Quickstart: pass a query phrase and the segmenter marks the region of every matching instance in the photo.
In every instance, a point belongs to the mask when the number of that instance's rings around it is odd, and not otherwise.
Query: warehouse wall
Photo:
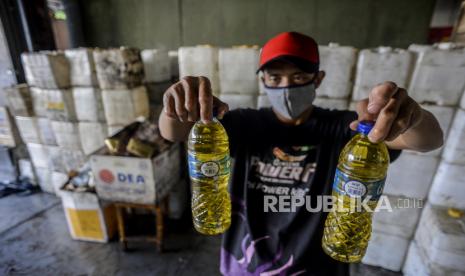
[[[175,48],[181,45],[212,44],[223,46],[242,44],[255,44],[262,45],[270,36],[283,31],[293,30],[313,35],[322,45],[332,41],[361,48],[382,45],[405,47],[412,43],[425,43],[435,2],[435,0],[342,0],[179,0],[81,0],[81,5],[86,39],[89,46],[107,47],[112,46],[127,45],[145,48],[162,47]]]

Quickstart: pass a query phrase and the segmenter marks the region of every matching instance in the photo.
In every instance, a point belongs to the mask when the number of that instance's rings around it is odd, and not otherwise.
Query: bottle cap
[[[361,133],[365,135],[369,135],[368,134],[371,130],[373,127],[375,122],[373,121],[360,121],[358,124],[357,128],[357,132]]]

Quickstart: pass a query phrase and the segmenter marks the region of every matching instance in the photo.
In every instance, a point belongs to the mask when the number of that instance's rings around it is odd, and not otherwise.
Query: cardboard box
[[[168,150],[152,158],[143,158],[119,156],[109,156],[106,148],[102,148],[91,156],[91,163],[92,171],[95,177],[97,194],[101,199],[110,201],[149,204],[154,203],[159,200],[164,198],[170,191],[173,186],[179,182],[180,176],[180,161],[179,144],[173,144]]]
[[[62,190],[60,192],[67,222],[69,231],[72,238],[76,240],[100,242],[108,242],[114,235],[116,231],[116,218],[115,209],[113,205],[99,201],[97,194],[86,192],[79,193]]]

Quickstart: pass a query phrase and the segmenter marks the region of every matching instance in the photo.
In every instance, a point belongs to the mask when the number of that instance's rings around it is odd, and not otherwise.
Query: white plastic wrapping
[[[65,50],[65,55],[69,61],[70,67],[70,81],[72,86],[98,86],[95,65],[93,57],[93,49],[89,48],[76,48],[74,49],[69,49]]]
[[[19,173],[19,177],[22,179],[28,179],[32,184],[36,185],[37,183],[37,181],[32,162],[28,159],[22,159],[18,160]]]
[[[368,245],[366,253],[362,260],[362,263],[370,265],[377,266],[394,271],[400,271],[405,257],[407,253],[409,244],[409,240],[395,235],[391,235],[381,232],[373,231]]]
[[[73,121],[77,120],[72,91],[67,89],[68,90],[45,90],[47,94],[47,117],[52,120],[61,121]]]
[[[108,125],[124,125],[133,122],[137,117],[141,116],[148,117],[149,113],[149,101],[145,86],[142,86],[132,89],[106,90],[102,90],[102,97],[106,120]]]
[[[49,158],[49,153],[48,146],[39,144],[32,143],[28,143],[27,146],[28,151],[32,162],[36,170],[38,169],[36,168],[48,168],[50,167]]]
[[[2,145],[8,147],[14,147],[21,143],[21,139],[19,134],[15,123],[13,118],[6,107],[1,107],[0,105],[0,145]]]
[[[243,47],[223,48],[219,49],[219,72],[220,88],[221,94],[225,93],[238,94],[250,94],[254,95],[258,94],[258,87],[256,70],[258,70],[259,58],[259,51],[258,47],[247,47]]]
[[[372,223],[372,227],[373,231],[383,232],[384,233],[401,237],[408,240],[412,238],[418,222],[421,213],[425,203],[425,201],[411,198],[383,194],[387,196],[393,211],[381,209],[373,214]]]
[[[39,129],[38,130],[37,118],[33,117],[26,117],[16,116],[15,118],[20,135],[22,139],[25,143],[42,143],[41,139]]]
[[[104,146],[104,141],[108,136],[108,130],[107,125],[103,123],[93,122],[79,122],[79,133],[82,147],[84,154],[88,155],[92,153],[103,146]]]
[[[457,105],[464,90],[465,86],[465,48],[460,48],[440,49],[446,47],[438,46],[422,48],[417,54],[417,59],[415,69],[413,73],[409,88],[409,95],[419,102],[433,102],[442,105]],[[414,47],[408,47],[414,51],[419,51]]]
[[[142,61],[144,65],[145,79],[146,82],[160,82],[167,81],[171,79],[171,61],[169,56],[168,51],[160,49],[145,49],[141,51],[141,55]]]
[[[59,147],[75,150],[81,150],[81,145],[78,127],[78,123],[74,122],[51,121],[52,128],[58,145]]]
[[[105,122],[105,116],[103,104],[102,99],[102,94],[100,88],[86,87],[74,87],[72,90],[73,95],[76,114],[78,121],[101,122]]]
[[[348,108],[349,103],[349,99],[341,99],[331,98],[321,97],[317,97],[314,102],[314,105],[324,108],[330,109],[343,110],[347,110]]]
[[[437,171],[432,185],[429,194],[429,202],[435,205],[448,206],[460,209],[465,209],[465,179],[464,166],[462,165],[451,164],[444,161],[442,161]]]
[[[352,99],[357,100],[367,98],[371,90],[376,85],[388,81],[393,81],[400,87],[406,87],[408,83],[409,77],[412,69],[414,57],[412,53],[406,50],[400,49],[395,49],[388,47],[380,47],[373,49],[365,49],[360,51],[358,59],[356,75]]]
[[[57,145],[56,139],[51,125],[51,121],[47,118],[36,118],[37,124],[38,129],[41,143],[47,145]]]
[[[455,111],[455,107],[442,106],[426,104],[422,104],[421,107],[428,111],[432,113],[438,121],[441,128],[444,134],[444,137],[447,137],[449,132],[450,127],[454,116]],[[436,157],[440,156],[442,151],[444,147],[441,147],[441,148],[428,152],[423,153],[419,152],[416,154],[432,156],[436,156]]]
[[[406,259],[402,271],[405,276],[434,275],[462,276],[465,274],[463,272],[444,267],[436,263],[430,261],[422,248],[420,248],[416,241],[412,241],[410,244]]]
[[[65,173],[67,172],[63,161],[64,155],[61,147],[55,146],[47,146],[47,150],[49,155],[48,157],[49,161],[49,166],[50,170]]]
[[[449,134],[444,147],[443,159],[450,163],[460,164],[465,167],[465,110],[458,109],[455,115]]]
[[[210,46],[197,46],[195,47],[180,47],[178,52],[179,56],[179,70],[180,78],[187,76],[205,76],[210,80],[212,91],[214,95],[219,95],[220,90],[219,81],[218,56],[218,48]]]
[[[4,89],[8,107],[13,116],[34,116],[33,103],[31,94],[29,88],[25,83],[5,88]]]
[[[429,262],[437,264],[446,268],[461,271],[465,274],[465,227],[465,217],[459,218],[453,218],[448,215],[447,208],[444,208],[427,205],[424,209],[415,235],[415,239],[421,249],[422,248]]]
[[[70,86],[69,63],[63,52],[49,51],[42,51],[44,52],[25,53],[21,54],[22,62],[27,82],[30,86],[34,86],[42,88],[53,89],[67,88]]]
[[[94,59],[96,66],[97,78],[101,89],[124,89],[136,87],[142,84],[144,77],[144,70],[139,49],[122,47],[121,48],[107,49],[95,49],[93,52]]]
[[[31,87],[30,90],[33,106],[35,115],[39,117],[46,117],[47,115],[47,109],[48,97],[47,90],[38,88],[36,87]]]
[[[75,150],[66,148],[62,148],[61,150],[63,155],[62,158],[63,164],[66,171],[66,172],[73,171],[78,171],[84,164],[87,160],[86,156],[82,150]]]
[[[35,168],[39,185],[42,190],[42,191],[53,194],[55,193],[55,190],[53,186],[52,177],[52,171],[48,168],[39,168]]]
[[[320,70],[325,71],[326,75],[320,86],[317,90],[317,95],[332,98],[349,98],[352,87],[352,78],[355,67],[356,57],[356,49],[349,46],[340,46],[335,43],[331,43],[327,46],[319,45],[320,63]]]
[[[53,171],[51,177],[52,186],[54,190],[54,193],[59,197],[61,197],[61,190],[60,190],[68,180],[68,175],[65,173]]]
[[[439,162],[438,157],[424,156],[403,151],[399,158],[389,166],[384,191],[386,194],[403,196],[412,198],[425,199],[429,190]]]

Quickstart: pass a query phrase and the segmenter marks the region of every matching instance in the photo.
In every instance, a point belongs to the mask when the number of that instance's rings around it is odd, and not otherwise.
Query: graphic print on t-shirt
[[[288,147],[284,148],[275,147],[268,153],[261,157],[252,155],[251,160],[251,173],[249,177],[247,185],[248,189],[256,190],[260,190],[265,194],[299,196],[304,196],[309,190],[307,183],[311,183],[311,181],[316,169],[316,164],[317,146],[302,146],[300,147]]]

